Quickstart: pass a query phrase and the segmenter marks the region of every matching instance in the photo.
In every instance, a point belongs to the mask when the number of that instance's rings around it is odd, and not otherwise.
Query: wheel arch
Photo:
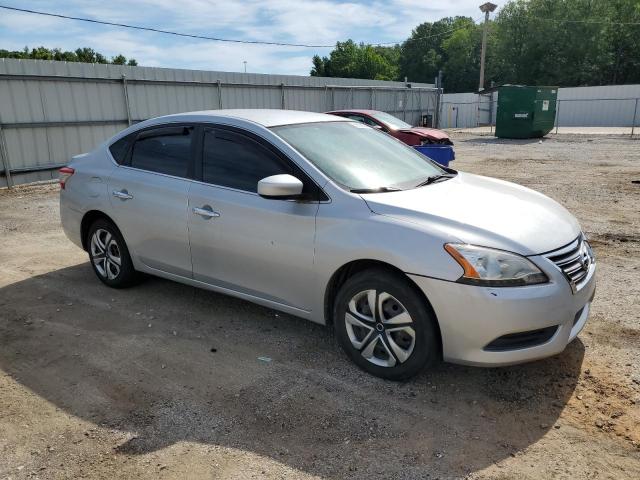
[[[435,320],[435,326],[438,337],[439,353],[442,358],[443,340],[437,316],[429,300],[425,294],[412,279],[401,270],[393,265],[383,261],[371,259],[357,259],[349,262],[343,265],[334,272],[326,286],[324,297],[324,317],[326,325],[333,325],[334,320],[332,312],[334,303],[338,292],[341,286],[352,276],[367,269],[378,268],[400,275],[407,280],[412,287],[423,300]]]
[[[85,251],[88,249],[87,242],[87,234],[90,227],[96,220],[100,219],[104,219],[110,222],[120,231],[115,221],[109,216],[105,213],[99,210],[91,210],[85,213],[81,221],[80,232],[82,245]]]

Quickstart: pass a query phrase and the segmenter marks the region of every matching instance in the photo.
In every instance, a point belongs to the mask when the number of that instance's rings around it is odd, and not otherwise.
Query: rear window
[[[133,135],[129,135],[117,141],[110,146],[109,149],[114,159],[118,164],[122,164],[125,162],[128,151],[130,146],[133,139]]]

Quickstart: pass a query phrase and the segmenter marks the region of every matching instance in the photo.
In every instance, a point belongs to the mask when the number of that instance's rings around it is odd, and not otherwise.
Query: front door
[[[239,131],[220,128],[208,128],[203,131],[201,182],[193,182],[189,194],[189,228],[194,279],[239,292],[305,310],[310,310],[313,282],[315,218],[319,204],[317,200],[301,201],[265,199],[257,194],[257,184],[260,179],[282,173],[296,174],[295,168],[290,162],[256,139]]]

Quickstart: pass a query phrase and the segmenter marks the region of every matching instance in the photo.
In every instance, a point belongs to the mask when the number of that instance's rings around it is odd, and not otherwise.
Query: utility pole
[[[247,73],[247,61],[243,61],[244,67],[244,73]]]
[[[487,31],[490,13],[494,11],[498,5],[488,2],[479,7],[482,12],[485,13],[485,19],[483,31],[481,54],[480,75],[478,92],[484,90],[484,78],[485,60],[487,37]]]

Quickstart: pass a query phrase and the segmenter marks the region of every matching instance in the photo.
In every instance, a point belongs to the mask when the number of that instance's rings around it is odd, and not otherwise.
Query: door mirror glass
[[[303,188],[303,183],[297,178],[288,174],[280,174],[271,176],[261,179],[258,183],[258,194],[263,197],[277,199],[287,199],[297,197],[301,195]]]

